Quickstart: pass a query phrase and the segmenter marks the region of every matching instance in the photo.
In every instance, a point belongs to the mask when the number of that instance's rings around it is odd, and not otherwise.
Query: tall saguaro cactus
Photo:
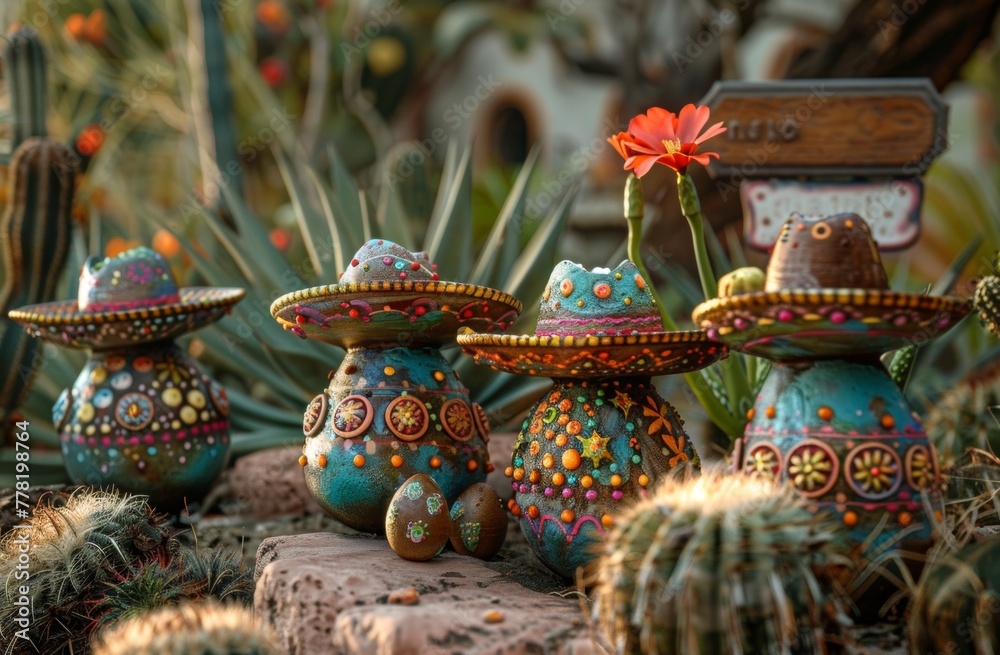
[[[47,100],[46,57],[42,43],[34,29],[24,28],[9,36],[2,51],[10,91],[13,120],[13,154],[8,177],[8,205],[0,209],[0,259],[4,266],[0,294],[0,442],[5,438],[10,428],[10,417],[23,401],[36,368],[40,345],[22,329],[6,320],[7,312],[12,308],[51,299],[68,256],[72,233],[71,213],[78,159],[69,147],[48,137],[46,128]]]
[[[4,45],[2,54],[10,91],[13,120],[13,136],[12,149],[16,149],[26,138],[46,136],[47,94],[45,56],[44,49],[36,32],[30,28],[24,28],[11,34]]]

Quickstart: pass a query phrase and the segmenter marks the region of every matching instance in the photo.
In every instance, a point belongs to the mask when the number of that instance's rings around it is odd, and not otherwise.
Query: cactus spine
[[[833,562],[834,525],[807,509],[804,501],[790,490],[761,479],[707,471],[699,478],[686,481],[666,480],[652,497],[639,503],[617,520],[599,563],[593,613],[601,633],[610,642],[611,652],[624,654],[683,653],[691,655],[723,653],[825,653],[823,616],[844,616],[837,596],[829,594],[815,576],[813,567]]]
[[[46,136],[47,93],[45,57],[44,50],[36,32],[29,27],[17,31],[9,37],[3,51],[3,57],[9,81],[13,122],[13,148],[16,149],[26,138]]]

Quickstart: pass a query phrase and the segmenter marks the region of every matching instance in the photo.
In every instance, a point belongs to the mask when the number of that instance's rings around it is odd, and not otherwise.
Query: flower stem
[[[625,197],[625,215],[628,225],[627,255],[646,282],[659,311],[664,330],[677,332],[678,328],[661,299],[641,257],[642,222],[644,211],[641,182],[634,174],[630,174],[626,184]],[[686,382],[712,422],[716,425],[732,439],[741,438],[745,423],[729,412],[715,395],[700,373],[693,371],[683,374]]]
[[[717,279],[712,268],[704,235],[704,223],[701,213],[700,204],[693,180],[685,173],[677,173],[678,195],[682,212],[688,221],[691,230],[698,271],[705,299],[710,300],[718,296]]]
[[[686,174],[678,173],[677,179],[679,203],[682,211],[690,226],[697,267],[705,299],[709,300],[718,297],[718,285],[708,252],[699,200],[693,180]],[[734,354],[731,358],[718,364],[731,412],[730,416],[741,426],[736,435],[727,431],[730,438],[737,438],[742,435],[742,427],[745,423],[742,417],[741,398],[752,402],[752,386],[755,380],[748,380],[748,373],[742,355]]]

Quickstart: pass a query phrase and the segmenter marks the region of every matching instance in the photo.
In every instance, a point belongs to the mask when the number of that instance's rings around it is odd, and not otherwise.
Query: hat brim
[[[243,298],[246,292],[243,288],[201,287],[188,287],[179,290],[180,302],[133,310],[94,312],[80,310],[77,300],[65,300],[26,306],[10,311],[8,317],[24,326],[31,335],[62,345],[79,348],[112,348],[173,338],[218,320],[230,311],[233,305]]]
[[[558,378],[593,378],[615,376],[651,376],[681,373],[700,369],[728,356],[728,349],[724,344],[711,340],[701,330],[645,333],[623,336],[563,336],[460,334],[457,339],[464,351],[474,357],[476,363],[510,373]]]
[[[776,360],[791,360],[811,358],[879,354],[936,337],[948,330],[970,311],[969,301],[964,298],[872,289],[793,289],[777,291],[764,291],[714,299],[700,304],[693,312],[694,322],[711,336],[738,350]]]
[[[356,346],[425,345],[440,345],[453,342],[456,334],[463,327],[482,332],[501,331],[510,328],[523,307],[513,296],[487,287],[443,281],[407,281],[403,282],[378,282],[319,286],[290,293],[276,299],[271,307],[271,314],[287,329],[298,335],[347,348]]]

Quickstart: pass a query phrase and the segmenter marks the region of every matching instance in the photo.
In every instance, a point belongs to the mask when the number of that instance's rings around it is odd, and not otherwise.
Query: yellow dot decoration
[[[384,374],[388,376],[391,376],[395,374],[395,370],[394,367],[390,366],[386,366],[383,370]]]
[[[185,423],[189,425],[195,423],[198,419],[198,412],[193,407],[185,406],[179,411],[179,418]]]
[[[190,390],[187,395],[187,400],[190,405],[197,409],[203,409],[206,405],[206,397],[200,390]]]
[[[161,397],[164,403],[170,407],[176,407],[180,405],[183,400],[183,395],[179,389],[171,387],[163,390]]]
[[[565,297],[571,295],[574,287],[573,282],[569,279],[564,279],[560,284],[560,290],[561,294]]]

